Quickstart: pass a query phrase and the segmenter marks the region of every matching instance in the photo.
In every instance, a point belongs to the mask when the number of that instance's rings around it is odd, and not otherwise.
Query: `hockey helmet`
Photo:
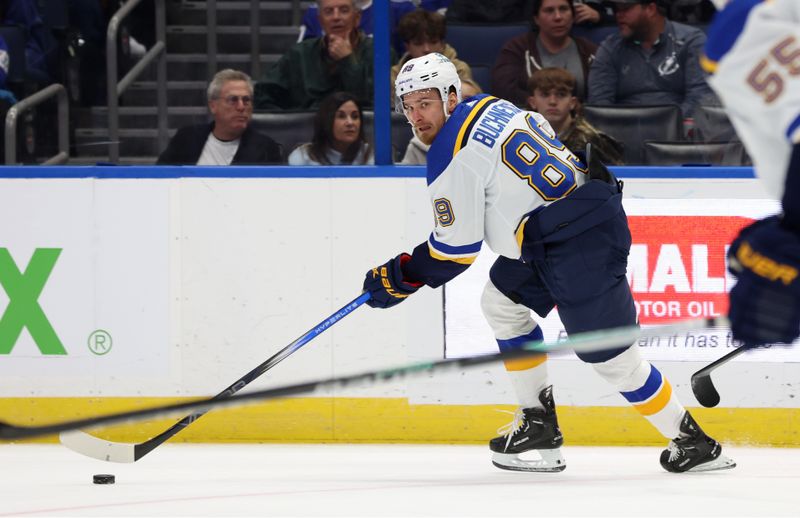
[[[442,100],[446,101],[451,88],[455,90],[459,103],[461,99],[461,82],[454,64],[446,57],[439,53],[430,53],[423,56],[409,60],[404,64],[395,80],[395,109],[399,112],[403,112],[403,105],[402,96],[415,91],[433,89],[438,90]],[[445,104],[443,104],[446,119],[449,115]]]

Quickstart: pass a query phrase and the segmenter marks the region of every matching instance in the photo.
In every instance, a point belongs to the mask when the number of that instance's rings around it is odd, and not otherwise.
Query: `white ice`
[[[740,464],[729,471],[675,475],[663,472],[657,461],[660,447],[564,447],[567,469],[562,473],[541,474],[500,471],[492,466],[486,446],[290,444],[164,445],[134,464],[112,464],[80,456],[59,445],[6,445],[0,445],[0,516],[445,516],[449,517],[500,516],[800,516],[800,449],[726,447],[725,452]],[[92,474],[114,473],[116,485],[93,485]]]

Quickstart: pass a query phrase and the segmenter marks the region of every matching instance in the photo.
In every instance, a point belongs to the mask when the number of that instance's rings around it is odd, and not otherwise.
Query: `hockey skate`
[[[695,472],[729,469],[733,468],[737,465],[733,460],[721,454],[721,447],[719,443],[705,434],[687,410],[684,415],[680,427],[680,437],[673,439],[665,450],[661,453],[660,462],[663,468],[668,471],[677,473],[690,471]]]
[[[516,471],[551,472],[563,471],[566,465],[559,449],[564,440],[558,425],[551,385],[538,394],[544,408],[532,408],[518,409],[511,423],[498,430],[501,435],[492,439],[489,445],[493,453],[492,463],[499,468]]]

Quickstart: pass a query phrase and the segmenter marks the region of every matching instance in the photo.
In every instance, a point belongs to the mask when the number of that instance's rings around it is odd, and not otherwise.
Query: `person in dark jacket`
[[[492,72],[492,94],[510,101],[520,107],[525,107],[529,93],[527,86],[528,78],[537,70],[547,67],[564,68],[575,76],[577,83],[577,94],[579,99],[584,99],[587,94],[588,77],[590,65],[593,60],[597,45],[584,38],[570,36],[574,18],[574,9],[573,0],[533,0],[534,11],[533,20],[537,29],[513,38],[506,42],[495,62]]]
[[[701,29],[672,21],[665,17],[665,2],[661,0],[612,0],[619,30],[603,41],[597,52],[597,59],[592,63],[588,102],[592,104],[609,105],[642,105],[679,104],[685,118],[691,117],[696,106],[703,104],[717,104],[716,98],[706,82],[706,77],[700,66],[700,58],[706,37]]]
[[[336,91],[346,91],[354,94],[365,109],[373,105],[374,49],[373,40],[358,29],[360,21],[360,11],[352,0],[320,0],[319,5],[319,20],[326,35],[306,40],[294,45],[270,68],[256,86],[256,109],[261,110],[277,111],[284,110],[315,110],[323,98]]]
[[[267,136],[260,133],[250,126],[253,109],[253,85],[249,76],[243,72],[230,69],[226,69],[217,73],[210,83],[207,91],[209,108],[214,120],[210,123],[187,126],[179,129],[170,141],[167,148],[158,158],[157,165],[242,165],[275,164],[284,162],[283,151],[280,145]]]

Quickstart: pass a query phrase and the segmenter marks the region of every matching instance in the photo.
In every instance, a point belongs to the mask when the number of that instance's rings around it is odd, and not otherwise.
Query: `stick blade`
[[[74,451],[85,456],[97,459],[103,461],[121,463],[132,463],[136,461],[134,444],[120,443],[105,440],[91,435],[79,430],[74,431],[62,432],[59,436],[61,444]]]
[[[709,374],[698,372],[691,376],[691,384],[692,390],[696,398],[701,405],[709,408],[717,406],[720,401],[720,396],[713,383]]]

